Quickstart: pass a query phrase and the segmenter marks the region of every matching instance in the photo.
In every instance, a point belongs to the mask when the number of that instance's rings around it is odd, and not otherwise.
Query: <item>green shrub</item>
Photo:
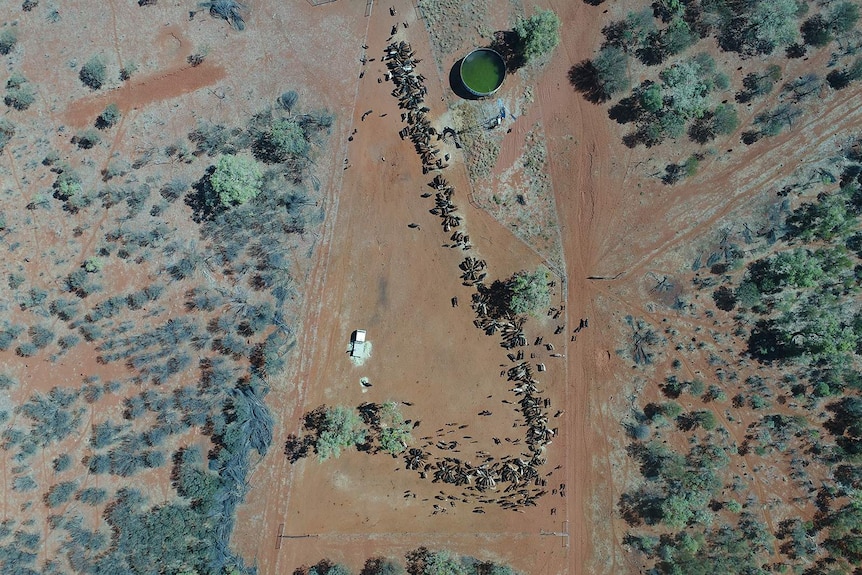
[[[53,486],[45,496],[45,502],[51,509],[69,501],[77,488],[77,482],[73,481],[69,481],[59,483]]]
[[[235,205],[240,205],[257,196],[260,191],[263,177],[259,167],[255,161],[241,156],[222,155],[209,179],[210,183],[222,206],[228,207]]]
[[[18,385],[17,380],[10,376],[6,374],[0,374],[0,390],[7,390]]]
[[[557,15],[551,10],[538,10],[529,18],[520,17],[514,27],[514,31],[518,38],[518,51],[523,58],[527,62],[549,53],[558,45],[560,38],[559,33],[560,21]]]
[[[318,435],[315,447],[320,460],[324,461],[330,457],[338,457],[344,448],[364,443],[366,436],[366,432],[361,419],[354,409],[342,406],[326,409],[321,427],[318,431]]]
[[[136,64],[132,62],[127,62],[120,70],[119,77],[121,81],[126,81],[130,79],[132,75],[136,72],[138,68]]]
[[[100,129],[105,129],[114,126],[119,121],[121,114],[119,109],[115,103],[110,103],[105,109],[97,118],[95,125]]]
[[[16,477],[13,481],[12,487],[14,491],[25,492],[35,490],[38,486],[34,479],[29,475],[25,476]]]
[[[535,272],[531,273],[524,271],[517,273],[508,281],[507,285],[511,295],[508,306],[512,313],[518,315],[528,313],[534,313],[550,305],[550,293],[548,283],[549,270],[541,265]]]
[[[106,68],[104,63],[102,57],[98,55],[94,55],[82,67],[79,74],[79,78],[84,85],[94,90],[102,89],[106,76]]]
[[[91,149],[101,141],[101,138],[98,132],[92,129],[88,129],[75,135],[71,140],[72,143],[76,145],[81,149]]]
[[[63,454],[53,459],[52,463],[52,467],[55,473],[59,473],[67,470],[71,468],[72,463],[72,459],[70,455],[66,454]]]
[[[285,156],[289,155],[300,156],[308,153],[309,145],[306,136],[301,126],[295,120],[289,119],[281,118],[274,121],[272,127],[270,137],[270,141],[277,152]]]
[[[99,505],[107,499],[107,492],[105,489],[89,487],[91,488],[86,488],[80,491],[76,494],[76,499],[87,505],[94,506]]]
[[[101,271],[104,265],[104,262],[101,258],[93,256],[93,257],[88,258],[84,261],[83,266],[84,270],[89,273],[95,273]]]
[[[38,325],[30,327],[29,334],[32,342],[37,348],[42,349],[49,345],[54,340],[55,336],[54,332],[49,327]]]
[[[0,118],[0,151],[2,151],[15,134],[15,126],[9,121],[5,118]]]
[[[0,34],[0,54],[4,55],[8,55],[14,47],[18,40],[17,29],[13,27],[6,27]]]
[[[27,109],[35,100],[35,91],[25,77],[16,71],[7,81],[6,85],[7,91],[4,101],[6,105],[22,111]]]

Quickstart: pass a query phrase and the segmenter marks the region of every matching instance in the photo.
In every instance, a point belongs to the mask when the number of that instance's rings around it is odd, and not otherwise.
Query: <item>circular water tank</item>
[[[476,48],[463,58],[460,65],[460,75],[463,85],[471,94],[481,97],[492,95],[502,84],[505,77],[506,66],[503,57],[493,49],[487,48]]]

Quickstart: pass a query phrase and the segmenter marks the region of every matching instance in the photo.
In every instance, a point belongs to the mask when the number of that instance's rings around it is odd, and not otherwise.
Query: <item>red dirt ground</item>
[[[282,446],[287,434],[299,431],[302,413],[323,404],[357,405],[363,401],[404,401],[414,405],[404,408],[405,417],[422,422],[414,432],[417,447],[425,436],[462,442],[460,457],[476,460],[467,448],[499,455],[520,453],[506,442],[495,447],[492,437],[516,439],[523,433],[512,426],[516,416],[508,383],[498,374],[509,362],[496,337],[486,336],[471,323],[475,317],[469,306],[471,290],[460,285],[458,265],[466,253],[440,246],[448,241],[422,192],[430,190],[412,145],[396,137],[402,126],[391,84],[375,82],[385,69],[379,61],[393,21],[387,10],[374,7],[367,36],[356,41],[367,44],[370,61],[353,110],[354,125],[339,127],[342,138],[357,128],[358,132],[347,148],[348,167],[333,195],[338,214],[330,207],[321,258],[306,289],[311,300],[299,351],[300,366],[283,393],[272,393],[267,400],[283,418],[274,443]],[[474,503],[460,503],[434,515],[435,494],[458,495],[462,490],[420,479],[416,472],[405,470],[402,459],[348,452],[338,459],[320,464],[310,458],[291,466],[283,458],[261,467],[252,478],[253,488],[239,517],[236,540],[245,556],[257,562],[262,573],[279,573],[326,557],[358,567],[367,557],[378,554],[397,556],[419,546],[448,547],[462,553],[507,562],[530,573],[563,573],[572,553],[560,538],[540,531],[562,531],[562,523],[569,518],[568,502],[549,491],[567,480],[559,471],[548,477],[548,495],[522,514],[485,505],[485,514],[473,514]],[[541,260],[496,222],[468,204],[466,171],[461,163],[444,173],[457,190],[455,198],[478,255],[487,261],[492,276],[504,278],[519,270],[534,268]],[[419,71],[428,77],[430,117],[443,113],[443,79],[435,77],[426,34],[409,3],[397,3],[398,19],[412,24],[403,36],[429,65]],[[564,408],[566,369],[563,359],[549,357],[543,346],[527,348],[549,367],[541,379],[555,410]],[[368,330],[374,353],[362,368],[353,366],[346,353],[351,331],[358,328]],[[568,468],[570,437],[561,425],[561,434],[548,448],[545,474],[558,464]],[[567,332],[553,337],[556,321],[531,319],[526,326],[529,341],[541,334],[561,350],[568,338]],[[285,535],[315,535],[305,539],[284,539],[276,551],[278,527],[283,524]],[[373,385],[364,394],[358,378],[368,376]],[[316,10],[345,10],[348,5],[337,3]],[[489,418],[476,417],[484,408],[494,413]],[[454,295],[463,303],[456,309],[449,304]],[[446,427],[447,423],[469,424],[469,428]],[[359,117],[368,109],[374,110],[363,123]],[[406,489],[417,497],[404,498]]]
[[[822,140],[802,147],[788,136],[743,150],[736,133],[714,146],[719,149],[740,148],[733,162],[716,156],[713,175],[670,189],[643,175],[663,155],[654,150],[628,149],[620,141],[623,130],[608,121],[606,107],[591,105],[574,93],[565,78],[569,67],[593,55],[607,14],[582,2],[548,2],[565,23],[560,46],[547,66],[539,72],[534,105],[503,141],[502,150],[516,150],[535,120],[544,126],[567,270],[566,301],[569,323],[590,317],[592,326],[573,344],[563,337],[557,342],[568,358],[566,367],[550,363],[549,397],[566,409],[565,422],[548,452],[549,466],[562,465],[548,485],[567,484],[565,500],[548,494],[539,507],[519,514],[494,510],[475,517],[466,503],[443,515],[430,516],[431,497],[445,486],[423,484],[397,460],[352,453],[322,464],[307,459],[294,466],[278,464],[251,494],[236,536],[242,550],[258,561],[263,573],[276,573],[326,557],[355,566],[374,553],[396,556],[416,545],[445,545],[465,553],[484,552],[530,573],[635,573],[641,566],[622,550],[624,528],[615,508],[620,493],[635,472],[621,450],[625,435],[619,421],[628,408],[631,379],[615,352],[621,339],[620,318],[625,313],[644,314],[653,296],[642,286],[653,262],[687,248],[759,193],[759,187],[780,177],[781,166],[768,161],[777,153],[799,158]],[[310,305],[301,347],[301,365],[283,405],[296,407],[282,434],[298,431],[300,414],[321,404],[392,400],[415,402],[405,416],[423,420],[418,435],[443,427],[444,422],[468,423],[475,438],[507,427],[503,420],[481,421],[471,415],[485,408],[486,390],[500,401],[494,368],[506,359],[494,342],[474,330],[466,308],[450,309],[449,297],[466,293],[455,278],[458,256],[436,246],[444,240],[418,197],[426,180],[410,147],[391,136],[400,128],[389,84],[374,83],[384,68],[371,62],[353,109],[358,134],[348,148],[349,165],[341,185],[331,192],[338,202],[337,215],[331,211],[320,260],[311,278],[309,293],[320,293],[319,309]],[[536,256],[483,213],[467,206],[462,193],[456,196],[477,249],[497,278],[531,265]],[[349,334],[356,328],[367,329],[376,351],[364,368],[354,368],[345,356]],[[369,57],[379,57],[392,21],[385,7],[374,6],[366,40]],[[453,98],[444,76],[457,54],[427,83],[433,116],[442,112],[435,97]],[[411,25],[405,36],[421,58],[429,56],[420,73],[432,77],[428,40],[422,26]],[[568,520],[569,549],[541,531],[558,530],[561,520]],[[460,192],[467,187],[461,164],[446,174]],[[286,534],[316,536],[305,539],[284,539],[277,551],[273,535],[282,523]],[[399,18],[416,23],[412,6],[398,2]],[[363,395],[357,379],[368,375],[374,386]],[[845,95],[831,109],[847,114]],[[625,14],[626,6],[612,6],[615,18]],[[363,124],[358,117],[369,108],[374,111]],[[590,276],[615,277],[613,282],[586,279]],[[420,223],[422,230],[408,230],[407,222]],[[402,493],[409,489],[418,499],[403,499]],[[828,114],[817,126],[829,126]]]
[[[422,544],[505,562],[529,574],[636,572],[639,566],[622,553],[623,526],[614,506],[632,471],[620,448],[624,439],[620,421],[634,377],[618,356],[620,316],[628,312],[661,321],[645,309],[654,298],[645,285],[646,274],[679,267],[678,254],[690,249],[734,210],[742,209],[768,185],[791,172],[811,150],[834,147],[834,125],[859,126],[862,109],[853,105],[855,90],[836,95],[826,111],[797,130],[743,150],[735,133],[714,147],[736,150],[737,157],[721,153],[701,169],[706,175],[670,189],[643,175],[673,149],[629,150],[620,141],[623,130],[608,121],[606,107],[589,104],[570,88],[566,74],[571,66],[593,55],[603,23],[624,15],[631,2],[608,3],[613,15],[581,2],[547,1],[563,20],[562,41],[549,63],[536,74],[535,102],[503,141],[503,163],[522,146],[524,134],[538,121],[544,130],[565,258],[566,281],[559,280],[553,305],[566,304],[567,331],[554,337],[556,323],[544,318],[528,320],[528,342],[540,334],[566,358],[549,358],[543,347],[526,347],[549,367],[539,378],[554,410],[563,409],[559,433],[547,450],[548,491],[565,483],[565,497],[550,493],[522,514],[485,505],[485,514],[472,514],[473,501],[434,514],[435,494],[459,495],[453,486],[431,483],[388,456],[353,453],[320,464],[311,457],[291,466],[279,449],[289,434],[300,430],[302,414],[318,406],[392,400],[406,402],[404,417],[419,421],[414,445],[423,446],[425,437],[459,440],[462,458],[477,461],[476,449],[498,455],[519,453],[508,441],[495,446],[491,438],[519,438],[509,385],[499,374],[509,363],[496,337],[488,337],[473,326],[469,289],[460,285],[458,264],[466,253],[440,246],[448,241],[420,194],[429,190],[412,146],[396,137],[402,126],[390,83],[376,83],[385,68],[379,60],[394,21],[411,23],[396,39],[409,40],[422,62],[432,119],[440,116],[455,97],[447,85],[448,68],[436,69],[427,33],[411,2],[396,0],[397,18],[377,4],[366,19],[364,3],[340,1],[316,7],[300,1],[254,5],[245,33],[239,34],[204,14],[177,23],[175,7],[165,3],[132,12],[108,2],[112,22],[98,47],[78,45],[77,35],[58,37],[51,43],[52,65],[46,67],[43,50],[25,52],[9,64],[56,95],[42,93],[33,110],[76,128],[90,124],[107,103],[116,102],[125,114],[114,140],[95,160],[104,167],[114,152],[127,153],[184,138],[198,119],[231,124],[270,103],[282,90],[297,89],[303,108],[325,107],[337,113],[327,157],[318,160],[328,216],[319,234],[305,286],[306,304],[293,369],[266,399],[277,420],[273,449],[253,470],[251,491],[239,512],[234,538],[235,547],[265,575],[281,574],[326,557],[358,569],[369,555],[400,556]],[[457,189],[455,199],[478,256],[487,260],[492,279],[540,264],[538,256],[493,219],[467,202],[469,186],[462,158],[457,155],[445,175]],[[123,86],[92,95],[64,65],[71,55],[82,61],[98,49],[111,51],[115,70],[133,53],[141,71]],[[51,382],[72,383],[90,368],[83,345],[63,360],[72,368],[58,375],[51,365],[16,364],[27,373],[28,389],[50,389]],[[355,367],[345,354],[351,331],[366,328],[374,353],[363,367]],[[51,184],[27,182],[9,147],[3,161],[24,201]],[[72,268],[88,255],[103,222],[94,222],[91,241],[67,256]],[[185,57],[208,44],[213,50],[202,66],[191,68]],[[154,473],[143,478],[156,500],[167,479]],[[571,326],[588,317],[591,327],[570,343]],[[40,136],[21,129],[13,144],[32,143]],[[362,44],[368,44],[365,77],[360,81]],[[280,526],[285,534],[313,537],[277,541]],[[511,9],[510,1],[490,2],[501,13]],[[108,270],[130,282],[130,269]],[[541,533],[562,531],[566,521],[569,539]],[[363,392],[358,380],[365,375],[374,385]],[[22,18],[22,38],[35,25]],[[588,280],[588,276],[618,277],[612,282]],[[463,303],[456,309],[448,304],[454,295]],[[51,474],[45,458],[40,474]],[[444,54],[448,66],[458,57]]]

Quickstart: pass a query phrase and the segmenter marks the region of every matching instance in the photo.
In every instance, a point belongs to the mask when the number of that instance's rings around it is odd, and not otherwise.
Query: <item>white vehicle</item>
[[[364,355],[364,351],[366,340],[366,330],[355,330],[351,337],[351,348],[350,353],[351,357],[361,357]]]

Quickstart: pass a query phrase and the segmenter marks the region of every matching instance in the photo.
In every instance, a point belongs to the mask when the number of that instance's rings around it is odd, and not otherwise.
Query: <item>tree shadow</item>
[[[190,190],[185,197],[185,204],[191,208],[193,213],[192,218],[197,223],[210,220],[223,209],[218,203],[217,196],[210,182],[210,177],[215,170],[215,166],[210,166],[204,176],[192,185]]]
[[[642,110],[640,103],[636,97],[631,96],[622,99],[608,110],[608,115],[610,119],[620,124],[625,124],[637,121],[642,116]]]
[[[568,73],[569,82],[576,90],[582,94],[587,101],[596,104],[600,104],[609,100],[610,98],[603,89],[599,77],[598,72],[593,64],[591,60],[585,60],[571,67]]]
[[[460,72],[460,68],[463,58],[461,58],[450,68],[449,81],[450,87],[455,94],[462,99],[471,100],[479,100],[480,98],[469,91],[461,80]]]
[[[507,73],[512,73],[523,67],[526,63],[520,49],[520,40],[517,34],[512,30],[505,30],[503,31],[496,31],[490,47],[501,55],[505,61]]]

